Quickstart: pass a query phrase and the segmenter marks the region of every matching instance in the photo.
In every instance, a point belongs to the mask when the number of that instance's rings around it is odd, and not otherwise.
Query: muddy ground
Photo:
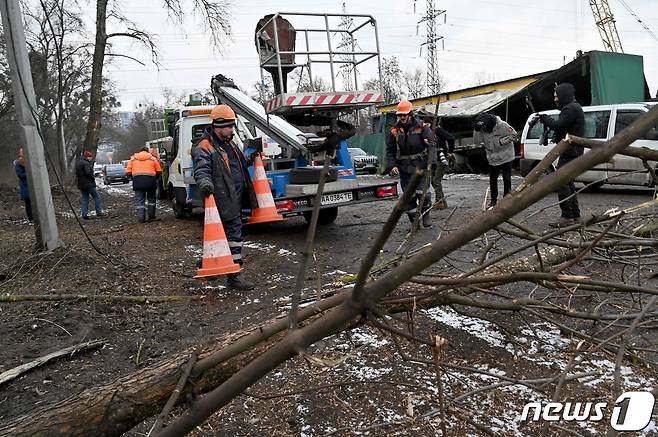
[[[15,188],[0,189],[0,294],[83,294],[201,296],[197,301],[156,303],[104,303],[85,300],[0,303],[0,373],[54,351],[88,340],[101,339],[107,343],[102,348],[55,360],[0,387],[0,425],[90,387],[105,384],[194,345],[201,344],[238,329],[253,326],[287,310],[306,233],[304,218],[246,229],[244,276],[258,283],[253,292],[234,292],[223,287],[223,280],[201,281],[193,278],[201,249],[202,215],[178,221],[167,204],[158,205],[158,221],[141,225],[134,219],[130,186],[115,185],[99,189],[109,215],[84,222],[85,236],[60,190],[53,191],[59,228],[66,247],[49,254],[32,254],[34,235],[32,224],[26,221]],[[345,385],[266,399],[243,395],[196,430],[195,435],[440,435],[436,375],[431,367],[402,360],[389,336],[368,325],[321,341],[310,352],[333,362],[331,366],[318,366],[300,358],[288,362],[251,389],[252,394],[268,395],[339,382]],[[447,398],[499,381],[491,373],[517,378],[544,378],[558,374],[579,341],[540,319],[502,312],[443,307],[419,312],[416,329],[419,336],[441,335],[450,341],[443,359],[450,364],[479,368],[481,375],[452,368],[443,379]],[[324,290],[347,285],[394,204],[388,201],[342,208],[335,224],[321,227],[316,237],[316,271],[308,271],[305,294],[314,294],[319,277]],[[518,421],[525,402],[547,402],[555,386],[539,391],[514,385],[471,395],[456,405],[446,424],[450,435],[487,435],[463,418],[467,417],[499,435],[596,435],[606,426],[604,422],[566,423],[563,429]],[[486,177],[452,176],[445,184],[451,209],[432,212],[435,228],[421,231],[413,242],[417,248],[467,221],[481,210],[487,185]],[[582,401],[610,400],[614,356],[600,352],[577,363],[574,371],[595,372],[597,376],[567,385],[565,398]],[[603,211],[614,205],[624,207],[651,199],[651,190],[610,189],[581,195],[581,202],[588,210]],[[625,362],[621,372],[626,391],[656,388],[656,356],[647,356],[647,361]],[[483,244],[476,241],[432,267],[434,272],[458,272],[476,259]],[[590,262],[573,272],[611,280],[630,280],[627,273],[609,268],[605,263]],[[594,293],[576,293],[568,302],[579,309],[592,308],[602,301]],[[402,242],[410,226],[401,221],[381,256],[392,253]],[[528,226],[541,230],[558,215],[558,207],[528,219]],[[520,283],[500,290],[512,295],[526,295],[533,285]],[[404,343],[404,349],[418,357],[431,358],[429,349]],[[652,267],[640,272],[645,285],[655,287]],[[599,328],[588,321],[571,324],[593,334]],[[147,435],[151,420],[128,433],[136,436]],[[638,341],[655,344],[655,328]],[[79,205],[78,192],[66,191],[75,209]],[[657,433],[655,414],[645,433]],[[555,200],[551,195],[534,208],[550,206]],[[484,315],[489,321],[470,316]]]

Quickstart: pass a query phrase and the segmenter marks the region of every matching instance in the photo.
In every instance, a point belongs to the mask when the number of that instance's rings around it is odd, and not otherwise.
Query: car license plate
[[[346,192],[344,193],[339,193],[327,194],[323,195],[321,201],[321,205],[325,205],[342,203],[351,201],[353,199],[352,192]]]

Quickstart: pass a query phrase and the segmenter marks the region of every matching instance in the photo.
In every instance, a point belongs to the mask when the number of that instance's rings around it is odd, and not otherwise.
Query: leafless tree
[[[67,118],[66,112],[71,107],[74,94],[79,91],[87,78],[86,73],[91,63],[91,43],[73,43],[72,40],[83,35],[84,25],[80,16],[75,11],[80,7],[75,0],[39,0],[37,5],[24,5],[24,14],[26,22],[26,35],[32,63],[42,128],[45,144],[51,150],[52,162],[59,175],[66,174],[70,150],[67,151],[64,125]]]
[[[417,68],[412,72],[405,72],[403,75],[403,84],[405,93],[409,99],[415,99],[426,95],[427,91],[427,86],[426,75],[421,69]]]
[[[320,76],[316,76],[312,78],[312,82],[307,73],[305,73],[303,69],[301,70],[296,70],[291,73],[290,83],[294,85],[297,93],[308,92],[322,92],[330,90],[330,85],[326,83],[324,79]]]
[[[402,85],[402,71],[396,57],[382,58],[381,69],[381,83],[378,78],[371,78],[364,81],[362,88],[369,90],[379,90],[383,95],[385,102],[396,102],[401,98],[402,92],[401,83]]]
[[[471,82],[471,86],[480,86],[488,84],[496,81],[495,75],[488,73],[484,71],[480,71],[475,73]]]
[[[130,55],[112,52],[110,43],[113,38],[127,38],[137,41],[149,52],[152,62],[158,64],[158,56],[157,47],[152,35],[140,29],[119,11],[120,0],[96,0],[96,30],[90,90],[90,108],[84,148],[95,151],[97,147],[100,136],[102,110],[103,72],[106,57],[124,57],[143,64],[140,60]],[[231,32],[230,21],[230,8],[227,0],[193,0],[193,13],[201,14],[214,47],[219,50],[225,43]],[[176,22],[181,23],[186,14],[179,0],[163,0],[163,7]],[[125,28],[121,31],[107,33],[106,29],[108,19]]]

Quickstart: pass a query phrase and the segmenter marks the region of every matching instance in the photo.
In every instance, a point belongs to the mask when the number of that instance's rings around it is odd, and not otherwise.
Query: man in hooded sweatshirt
[[[487,113],[482,113],[475,117],[474,130],[474,143],[483,143],[490,168],[490,185],[491,201],[488,208],[494,207],[497,203],[498,195],[498,177],[502,172],[504,189],[503,196],[506,196],[511,190],[511,181],[512,165],[515,157],[514,144],[518,137],[517,132],[508,124],[499,117],[493,114]]]
[[[141,224],[147,221],[146,213],[148,212],[148,221],[152,221],[156,219],[156,198],[157,176],[162,173],[162,169],[159,160],[150,153],[148,147],[143,146],[140,151],[132,156],[126,168],[126,173],[132,177],[132,182],[135,198],[135,203],[138,220]]]
[[[542,114],[538,115],[540,121],[547,127],[555,132],[555,144],[559,143],[568,134],[582,137],[584,133],[584,113],[581,106],[575,99],[575,89],[573,85],[565,82],[558,85],[554,92],[554,101],[560,112],[558,119],[553,119]],[[561,219],[548,225],[557,228],[568,226],[580,220],[581,215],[574,182],[573,180],[560,188],[557,193],[561,210]],[[583,146],[570,144],[566,150],[560,155],[557,166],[558,170],[583,154]]]

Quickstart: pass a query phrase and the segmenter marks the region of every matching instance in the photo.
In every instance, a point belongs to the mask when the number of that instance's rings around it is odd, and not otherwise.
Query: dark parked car
[[[367,153],[360,148],[348,148],[348,151],[353,161],[354,168],[356,172],[363,171],[373,174],[378,171],[379,164],[379,160],[377,156],[371,155]]]
[[[129,183],[129,177],[126,172],[126,168],[121,164],[109,164],[104,166],[103,171],[103,180],[106,185],[110,184],[114,182]]]

